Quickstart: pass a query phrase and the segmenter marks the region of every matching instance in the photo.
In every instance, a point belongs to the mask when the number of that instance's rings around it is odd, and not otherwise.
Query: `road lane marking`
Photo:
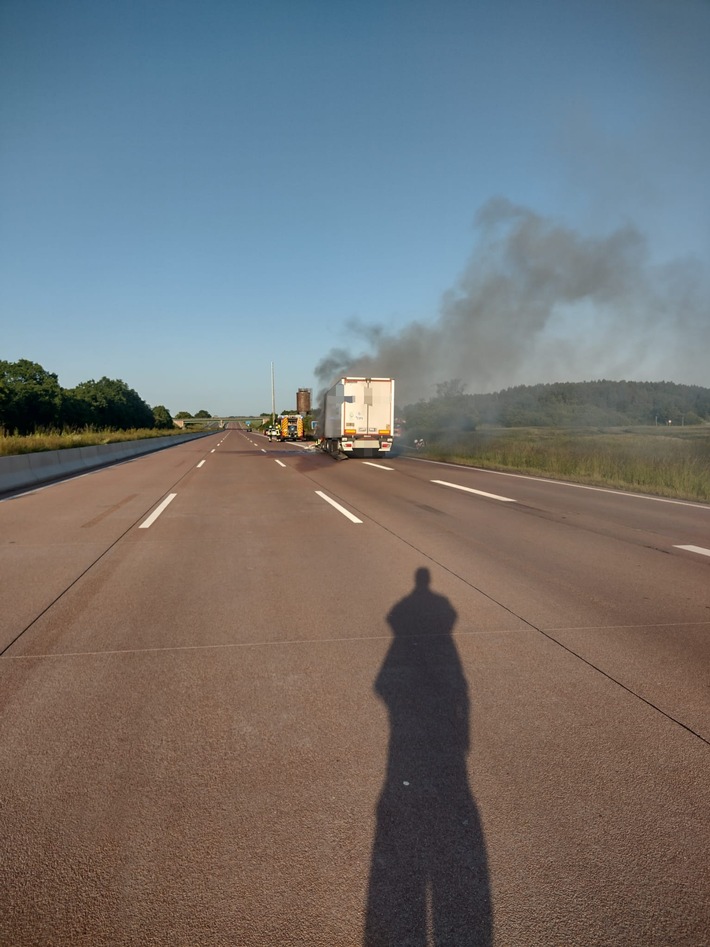
[[[318,645],[323,646],[334,643],[344,642],[348,644],[363,642],[392,641],[392,635],[390,634],[370,635],[287,639],[259,638],[251,640],[236,642],[209,644],[98,650],[70,652],[66,651],[17,654],[5,654],[2,660],[18,662],[42,659],[59,661],[71,658],[78,658],[195,651],[208,651],[250,649],[257,647],[268,649],[279,649]],[[497,629],[486,631],[452,631],[452,637],[456,639],[474,639],[479,640],[484,637],[495,638],[505,635],[520,635],[520,629]],[[652,628],[666,629],[672,627],[687,628],[687,623],[673,623],[669,625],[636,625],[604,626],[607,630],[611,628],[634,629],[638,628],[646,630]],[[689,623],[691,626],[706,627],[707,621]],[[570,630],[587,630],[586,626]],[[598,631],[598,626],[591,626],[592,631]]]
[[[363,464],[373,467],[376,469],[391,471],[395,469],[381,464],[377,464],[363,460]]]
[[[494,476],[507,477],[549,484],[553,486],[562,486],[582,490],[612,494],[618,496],[683,506],[704,510],[707,514],[710,510],[710,506],[706,504],[668,498],[604,487],[599,487],[557,479],[493,470],[472,465],[458,464],[450,462],[436,461],[413,456],[406,459],[418,463],[449,467],[458,471],[466,470]]]
[[[262,448],[260,452],[267,453],[266,449]]]
[[[693,545],[675,545],[674,548],[676,548],[696,553],[702,555],[710,557],[710,549],[705,548]]]
[[[205,462],[205,460],[203,459],[197,464],[197,468],[199,468],[203,466]]]
[[[216,448],[214,449],[213,449],[209,452],[214,453],[216,449]]]
[[[478,490],[457,484],[439,480],[433,480],[430,482],[437,484],[446,486],[463,491],[504,502],[518,502],[514,499]]]
[[[362,521],[349,511],[343,507],[334,500],[321,491],[316,491],[314,492],[354,523],[361,525]]]
[[[281,461],[277,459],[274,461],[282,467],[285,468],[287,465]]]
[[[149,528],[152,524],[162,513],[177,495],[176,493],[170,493],[141,525],[138,528]]]

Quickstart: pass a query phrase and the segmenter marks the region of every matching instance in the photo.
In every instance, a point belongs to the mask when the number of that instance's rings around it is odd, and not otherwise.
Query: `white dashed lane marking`
[[[705,556],[710,557],[710,549],[705,548],[693,545],[675,545],[674,548],[680,549],[691,552],[701,555]]]
[[[514,499],[478,490],[457,484],[439,480],[433,480],[430,482],[445,486],[484,497],[493,499],[504,502],[518,502]]]
[[[149,528],[178,494],[172,493],[167,496],[139,527],[142,529]]]
[[[317,495],[318,495],[352,522],[356,524],[361,524],[362,520],[359,519],[353,514],[334,500],[321,491],[315,491]]]

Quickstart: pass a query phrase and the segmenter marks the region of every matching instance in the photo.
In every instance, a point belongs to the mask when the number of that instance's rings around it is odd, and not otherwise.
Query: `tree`
[[[211,419],[212,415],[206,409],[200,409],[194,416],[195,418],[206,419]]]
[[[179,411],[175,416],[176,419],[190,419],[194,416],[192,414],[186,411]]]
[[[436,384],[437,398],[457,398],[465,394],[466,385],[459,379],[452,379],[445,382]]]
[[[444,435],[454,437],[462,432],[475,431],[478,420],[478,415],[474,406],[474,396],[464,394],[465,385],[458,379],[454,379],[436,385],[437,395],[432,399],[407,406],[404,411],[408,433],[411,437],[423,437],[428,441]]]
[[[172,429],[174,426],[174,421],[167,408],[162,405],[157,405],[152,408],[154,423],[154,427],[158,429]]]
[[[16,362],[0,361],[0,427],[10,432],[16,431],[20,434],[30,434],[39,429],[59,426],[62,401],[62,390],[59,385],[57,375],[46,371],[42,366],[26,359],[20,359]]]
[[[78,430],[96,426],[96,420],[92,404],[86,399],[77,395],[74,390],[64,390],[61,409],[61,423],[63,429]]]
[[[120,379],[113,380],[104,376],[99,381],[91,380],[81,383],[69,392],[72,396],[90,408],[92,419],[90,423],[99,428],[125,429],[140,428],[152,428],[154,424],[153,412],[146,402],[142,400],[138,394]]]

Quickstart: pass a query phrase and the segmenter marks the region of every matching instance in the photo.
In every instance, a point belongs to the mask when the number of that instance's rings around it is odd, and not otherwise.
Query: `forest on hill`
[[[657,425],[698,425],[710,423],[710,388],[666,382],[607,381],[563,382],[514,387],[487,394],[467,394],[463,383],[455,379],[438,385],[436,397],[404,407],[401,412],[409,430],[415,429],[424,436],[445,430],[471,431],[482,425],[502,427],[560,427],[573,428]]]

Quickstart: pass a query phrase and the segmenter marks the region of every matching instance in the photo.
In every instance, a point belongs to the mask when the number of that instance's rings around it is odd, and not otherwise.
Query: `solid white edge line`
[[[177,493],[172,493],[167,496],[160,504],[139,527],[141,529],[150,527],[152,524],[172,501],[176,497]]]
[[[431,482],[474,494],[504,502],[517,502],[515,499],[501,496],[494,494],[478,490],[468,487],[440,480],[432,480]]]
[[[277,459],[275,459],[275,462],[279,465],[284,468],[286,468],[287,465],[281,461]]]
[[[205,460],[203,459],[197,464],[197,468],[199,468],[203,466],[205,462]]]
[[[362,520],[359,519],[331,498],[321,491],[316,491],[314,492],[354,523],[361,524]]]
[[[418,457],[409,457],[408,460],[418,463],[450,467],[460,471],[471,471],[498,476],[527,480],[588,491],[606,493],[630,498],[647,500],[701,509],[710,512],[710,504],[696,503],[689,501],[632,492],[603,487],[599,487],[567,481],[497,470],[447,462],[430,460]]]
[[[381,464],[377,464],[370,462],[366,461],[362,461],[363,464],[382,470],[391,471],[395,469]]]
[[[691,552],[710,557],[710,549],[705,548],[693,545],[675,545],[674,548],[680,549]]]

